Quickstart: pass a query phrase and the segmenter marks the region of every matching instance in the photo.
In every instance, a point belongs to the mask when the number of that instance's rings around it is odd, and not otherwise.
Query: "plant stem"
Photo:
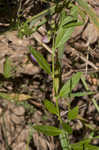
[[[53,102],[56,102],[55,94],[54,85],[55,71],[55,57],[54,59],[55,55],[55,40],[53,36],[53,40],[52,53],[53,51],[52,56],[52,73],[53,87],[53,92],[52,90],[53,98]]]

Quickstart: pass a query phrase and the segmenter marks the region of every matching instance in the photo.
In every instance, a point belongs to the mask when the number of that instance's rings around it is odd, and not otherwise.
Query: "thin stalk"
[[[55,103],[55,97],[54,84],[55,72],[55,38],[53,36],[53,40],[52,53],[53,51],[52,56],[52,74],[53,86],[53,92],[52,90],[53,96],[53,100]]]
[[[99,113],[99,107],[95,99],[93,98],[92,97],[92,101],[95,106],[96,109]]]
[[[64,131],[59,135],[60,142],[63,150],[72,150],[71,145],[69,143],[68,137],[68,133]]]

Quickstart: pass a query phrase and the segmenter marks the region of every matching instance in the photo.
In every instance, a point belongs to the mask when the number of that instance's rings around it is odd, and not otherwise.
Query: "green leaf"
[[[64,52],[64,45],[63,45],[59,47],[58,50],[58,60],[61,66],[62,66],[62,60]]]
[[[69,15],[66,19],[65,18],[63,23],[64,29],[71,27],[74,27],[83,25],[85,20],[84,13],[83,14],[82,10],[79,10],[81,9],[77,6],[73,5],[73,6],[71,9],[70,17]],[[79,19],[78,17],[79,13],[82,19]]]
[[[66,11],[64,9],[61,11],[60,18],[58,28],[62,27],[64,19],[67,17]]]
[[[57,34],[55,42],[55,47],[58,48],[59,47],[59,43],[64,34],[64,29],[61,27],[60,27]]]
[[[81,25],[81,22],[77,22],[78,11],[78,7],[74,5],[71,5],[70,14],[70,16],[67,16],[66,11],[65,13],[64,8],[62,11],[60,15],[60,19],[58,27],[59,29],[57,33],[55,44],[55,47],[58,48],[58,53],[60,54],[58,54],[60,65],[61,63],[61,59],[63,55],[64,51],[64,47],[63,49],[65,42],[71,37],[73,30],[74,32],[74,27],[72,26],[76,26]],[[60,55],[61,53],[61,57]]]
[[[89,90],[89,88],[87,84],[84,76],[82,74],[81,79],[81,80],[84,86],[87,91]]]
[[[30,28],[32,28],[37,22],[43,18],[48,15],[53,15],[53,14],[55,11],[56,5],[53,6],[39,13],[31,18],[27,20],[27,23],[30,23]]]
[[[95,93],[93,92],[79,92],[75,93],[71,93],[70,96],[71,98],[84,96],[91,95]]]
[[[95,146],[90,144],[86,144],[88,145],[85,145],[85,149],[88,150],[99,150],[99,146]]]
[[[71,9],[71,11],[70,15],[74,17],[72,18],[79,19],[77,18],[79,14],[79,10],[78,6],[74,5],[73,6]]]
[[[72,133],[72,129],[69,124],[70,123],[64,123],[63,121],[62,125],[63,129],[67,132],[69,133],[67,134],[71,134]]]
[[[78,6],[73,5],[71,9],[70,16],[68,16],[64,19],[63,23],[64,29],[71,27],[75,27],[78,26],[83,25],[83,21],[79,21],[78,14],[79,16],[79,10]]]
[[[67,16],[63,21],[62,25],[64,26],[65,25],[70,23],[71,22],[75,21],[72,16]]]
[[[73,75],[72,75],[71,79],[68,80],[64,85],[60,91],[59,96],[60,97],[64,97],[68,96],[69,93],[71,93],[71,91],[75,88],[79,81],[81,77],[82,73],[80,72],[77,73]]]
[[[84,86],[87,91],[89,90],[89,88],[87,84],[84,76],[82,74],[81,79],[81,80]]]
[[[74,27],[66,28],[65,30],[62,26],[58,31],[55,42],[55,48],[58,48],[65,44],[66,41],[69,40],[69,39],[71,36],[74,30]]]
[[[4,69],[3,67],[4,71],[3,74],[5,78],[10,78],[12,76],[11,73],[12,69],[11,64],[11,62],[7,56],[4,64]]]
[[[54,104],[50,101],[49,100],[45,100],[44,103],[45,106],[50,113],[58,115],[57,109]]]
[[[83,22],[79,21],[80,22],[74,22],[76,21],[72,22],[63,26],[65,30],[66,29],[67,29],[71,27],[74,27],[83,25]]]
[[[99,147],[97,146],[96,146],[89,144],[91,140],[92,139],[88,139],[81,141],[74,144],[71,144],[71,146],[73,149],[74,150],[99,150]]]
[[[78,146],[80,146],[84,144],[89,144],[91,140],[92,139],[85,139],[81,141],[73,144],[70,144],[75,147]]]
[[[78,6],[72,5],[71,4],[70,17],[69,15],[65,17],[63,21],[62,20],[62,25],[69,24],[71,22],[77,21],[79,13],[79,9]]]
[[[37,51],[33,48],[32,47],[32,46],[29,47],[30,53],[32,53],[32,54],[42,69],[46,71],[47,73],[51,75],[51,72],[50,67],[46,60],[45,59],[41,54],[41,53]]]
[[[99,106],[94,98],[92,98],[92,101],[95,107],[99,114]]]
[[[76,118],[78,115],[79,111],[79,107],[77,106],[75,107],[71,110],[68,112],[68,119],[71,120],[76,119]]]
[[[62,130],[61,130],[57,128],[52,126],[42,125],[34,125],[33,128],[40,132],[44,133],[45,135],[52,136],[56,136],[62,133]]]

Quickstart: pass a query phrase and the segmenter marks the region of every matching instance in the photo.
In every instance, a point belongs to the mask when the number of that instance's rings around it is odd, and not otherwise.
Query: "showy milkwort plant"
[[[55,8],[54,6],[54,13],[58,13],[59,19],[58,17],[57,23],[55,23],[53,30],[53,34],[52,39],[53,37],[52,50],[52,69],[41,53],[37,51],[31,46],[29,48],[31,55],[32,53],[33,59],[35,59],[42,69],[52,77],[53,84],[53,88],[52,93],[53,97],[52,100],[44,100],[44,104],[46,109],[51,113],[57,116],[58,121],[59,119],[59,124],[58,128],[54,127],[55,126],[39,125],[34,125],[33,128],[40,132],[44,133],[45,135],[52,136],[59,136],[60,142],[63,150],[82,150],[87,148],[89,150],[94,150],[92,149],[98,150],[98,148],[89,144],[91,140],[92,139],[85,139],[82,141],[74,144],[70,144],[69,138],[69,134],[72,134],[72,129],[70,126],[70,121],[71,121],[78,118],[79,109],[78,105],[72,109],[70,108],[70,104],[68,104],[68,109],[67,122],[64,122],[60,114],[60,109],[58,104],[60,100],[60,99],[65,98],[65,100],[69,97],[82,96],[89,95],[93,93],[88,91],[86,92],[72,93],[72,90],[76,87],[80,80],[81,80],[85,87],[85,89],[89,89],[86,87],[84,78],[82,73],[80,72],[75,73],[77,74],[73,74],[71,78],[63,85],[62,80],[62,59],[64,52],[64,45],[66,42],[71,36],[73,32],[75,27],[83,24],[85,18],[85,14],[88,14],[94,23],[98,26],[95,21],[99,23],[98,20],[94,20],[93,14],[92,16],[93,11],[89,8],[87,3],[83,2],[83,0],[80,1],[78,0],[77,1],[79,5],[75,5],[72,1],[66,0],[65,0],[61,3],[57,3]],[[78,20],[78,14],[80,14],[82,18],[82,20]],[[84,7],[86,9],[83,11]]]

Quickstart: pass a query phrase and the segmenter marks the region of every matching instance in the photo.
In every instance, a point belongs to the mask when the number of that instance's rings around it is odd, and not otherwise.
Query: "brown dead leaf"
[[[26,94],[19,94],[13,93],[8,95],[10,96],[8,97],[12,97],[11,98],[16,100],[19,101],[24,101],[31,98],[31,96]]]
[[[18,101],[24,101],[29,99],[32,98],[30,95],[24,94],[13,93],[9,94],[10,93],[2,93],[4,92],[0,93],[0,97],[4,99]]]
[[[82,37],[85,41],[86,39],[88,43],[91,44],[95,43],[97,40],[99,35],[95,27],[92,23],[89,23],[87,27],[84,32],[83,31]]]

